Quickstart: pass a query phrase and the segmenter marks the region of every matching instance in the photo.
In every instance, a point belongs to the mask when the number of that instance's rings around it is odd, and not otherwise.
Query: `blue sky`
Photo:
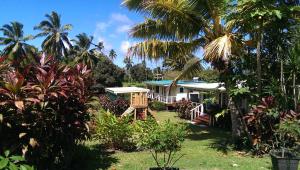
[[[132,11],[128,11],[125,7],[121,5],[122,0],[1,0],[0,11],[0,26],[8,23],[12,21],[18,21],[24,24],[24,31],[26,35],[30,34],[34,35],[39,33],[32,28],[45,18],[44,15],[53,11],[57,11],[61,16],[62,24],[72,24],[73,28],[69,35],[70,38],[74,38],[78,34],[84,32],[90,35],[94,36],[94,42],[103,41],[107,52],[112,48],[116,50],[118,56],[114,63],[120,66],[124,66],[123,61],[127,48],[135,42],[135,41],[128,36],[128,29],[135,24],[143,20],[143,16]],[[29,42],[29,43],[39,47],[43,39],[44,38],[39,38]],[[147,66],[154,67],[159,66],[162,64],[153,62],[154,63],[147,62]],[[141,62],[139,60],[135,59],[135,63]]]

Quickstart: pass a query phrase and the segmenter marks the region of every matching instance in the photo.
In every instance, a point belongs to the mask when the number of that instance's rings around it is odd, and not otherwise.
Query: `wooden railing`
[[[176,102],[176,96],[166,96],[160,95],[157,93],[150,92],[149,94],[148,92],[148,98],[152,99],[168,104],[172,104]]]
[[[204,110],[203,104],[196,104],[198,105],[194,108],[190,110],[190,114],[191,120],[192,121],[198,117],[203,114]]]
[[[159,98],[157,100],[164,103],[168,104],[172,104],[176,102],[176,96],[160,96],[156,97]]]

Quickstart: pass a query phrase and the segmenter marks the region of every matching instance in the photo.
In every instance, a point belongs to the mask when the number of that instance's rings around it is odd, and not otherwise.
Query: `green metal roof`
[[[172,80],[155,80],[151,81],[146,81],[145,84],[152,85],[163,86],[167,86],[172,85],[170,84],[174,81]],[[197,82],[193,81],[184,80],[180,80],[176,83],[179,84],[184,84],[199,83],[203,83],[206,81],[195,81]]]

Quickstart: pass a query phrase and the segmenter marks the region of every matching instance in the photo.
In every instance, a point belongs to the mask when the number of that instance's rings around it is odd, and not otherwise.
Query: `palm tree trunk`
[[[230,111],[231,116],[232,130],[232,137],[234,141],[238,141],[241,137],[242,133],[241,124],[241,120],[239,118],[239,113],[237,107],[236,109],[236,104],[234,102],[232,97],[230,97],[228,103],[228,104]]]

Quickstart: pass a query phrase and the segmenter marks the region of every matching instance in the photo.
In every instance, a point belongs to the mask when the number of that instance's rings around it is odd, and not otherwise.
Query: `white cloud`
[[[113,13],[111,16],[111,20],[117,22],[121,23],[132,24],[133,23],[131,19],[130,19],[124,14],[117,13]]]
[[[133,43],[131,43],[128,41],[123,41],[122,40],[120,49],[123,54],[127,54],[128,50],[132,44]]]
[[[96,30],[102,32],[106,31],[106,30],[110,25],[110,23],[102,22],[100,22],[96,24]]]
[[[130,25],[120,25],[122,26],[118,26],[116,30],[118,33],[125,33],[129,31],[131,27]]]

